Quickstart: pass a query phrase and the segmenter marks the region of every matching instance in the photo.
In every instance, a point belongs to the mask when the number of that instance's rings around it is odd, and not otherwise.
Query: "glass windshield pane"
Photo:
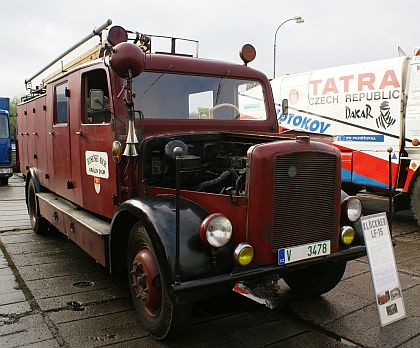
[[[9,129],[8,118],[6,115],[2,114],[0,114],[0,139],[4,139],[9,138]]]
[[[245,80],[223,77],[196,76],[167,73],[145,72],[133,80],[133,89],[136,94],[135,100],[135,109],[141,110],[146,118],[177,119],[204,119],[227,120],[263,120],[267,118],[262,86],[258,81]]]

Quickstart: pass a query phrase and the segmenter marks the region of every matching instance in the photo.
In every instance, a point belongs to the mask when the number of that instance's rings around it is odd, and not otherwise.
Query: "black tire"
[[[342,185],[342,190],[347,193],[347,194],[351,196],[355,196],[361,189],[360,187],[350,184],[344,183]]]
[[[48,221],[41,216],[39,210],[39,206],[38,199],[36,195],[37,193],[34,181],[31,179],[29,179],[26,195],[26,199],[28,212],[33,231],[38,234],[45,234],[48,229]]]
[[[325,293],[331,290],[339,283],[342,278],[346,268],[346,261],[340,261],[333,263],[321,263],[299,270],[290,272],[283,278],[292,291],[299,296],[306,298],[316,298]]]
[[[132,228],[128,242],[127,259],[127,269],[130,291],[137,314],[141,323],[151,334],[156,339],[161,340],[173,335],[184,327],[189,321],[191,313],[191,304],[179,305],[172,304],[169,294],[169,284],[160,260],[150,238],[142,224],[138,222]]]
[[[420,226],[420,176],[418,176],[415,182],[410,196],[411,210],[413,214],[414,218],[419,226]]]
[[[7,186],[8,184],[8,182],[9,178],[0,178],[0,186]]]

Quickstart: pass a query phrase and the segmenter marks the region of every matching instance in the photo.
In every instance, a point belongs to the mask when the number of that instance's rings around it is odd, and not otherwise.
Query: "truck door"
[[[69,132],[70,128],[69,105],[68,98],[69,96],[68,81],[55,85],[54,90],[54,99],[53,122],[52,132],[53,146],[54,179],[56,192],[64,197],[68,197],[68,192],[72,187],[71,153]]]
[[[116,171],[111,152],[112,144],[115,139],[112,123],[111,113],[112,109],[112,101],[106,69],[96,69],[82,72],[81,77],[81,99],[80,142],[80,167],[83,196],[83,206],[89,210],[105,216],[112,217],[115,208],[113,204],[113,195],[116,194]]]

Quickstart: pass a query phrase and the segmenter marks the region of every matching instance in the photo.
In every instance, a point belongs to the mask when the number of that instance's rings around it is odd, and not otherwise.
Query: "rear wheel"
[[[169,335],[173,335],[188,323],[191,311],[191,305],[178,305],[173,304],[169,296],[169,284],[162,269],[162,265],[158,260],[154,246],[145,229],[141,223],[136,223],[133,227],[131,231],[128,243],[127,261],[128,277],[131,295],[140,321],[145,328],[157,339],[164,339]]]
[[[411,203],[411,210],[415,219],[416,220],[418,225],[420,226],[420,176],[418,176],[414,184],[413,189],[411,193],[410,199]]]
[[[27,189],[27,204],[28,212],[33,231],[38,234],[43,234],[47,231],[48,227],[48,221],[41,216],[39,210],[39,206],[38,199],[36,195],[36,189],[34,181],[30,179]]]
[[[307,298],[315,298],[331,290],[339,283],[342,278],[346,268],[346,261],[340,261],[333,263],[323,263],[314,265],[304,269],[291,272],[283,278],[292,291],[298,295]]]

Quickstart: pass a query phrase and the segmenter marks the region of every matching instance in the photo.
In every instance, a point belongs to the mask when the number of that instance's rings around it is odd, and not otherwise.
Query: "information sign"
[[[367,250],[372,278],[375,294],[375,300],[377,305],[381,326],[385,326],[403,318],[406,317],[405,308],[402,295],[402,291],[399,280],[396,265],[394,253],[387,220],[386,213],[379,213],[373,215],[365,216],[361,218],[364,237]]]

